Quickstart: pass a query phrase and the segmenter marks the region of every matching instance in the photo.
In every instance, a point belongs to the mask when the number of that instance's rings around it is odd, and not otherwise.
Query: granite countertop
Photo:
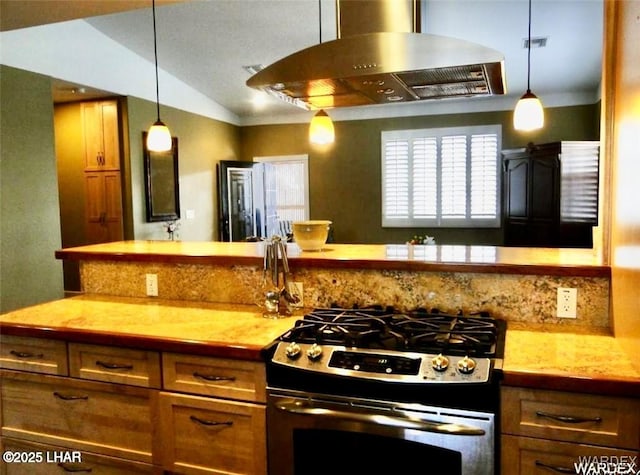
[[[254,360],[260,360],[264,348],[293,325],[303,313],[280,319],[263,318],[260,307],[247,305],[213,304],[148,299],[139,299],[89,295],[76,297],[50,302],[0,315],[0,333],[141,348],[160,351],[169,351]],[[530,329],[525,326],[515,326],[507,331],[503,368],[504,384],[518,386],[640,397],[640,368],[622,349],[618,340],[609,335],[581,334]]]
[[[469,272],[610,277],[610,267],[602,265],[600,253],[592,249],[525,248],[486,246],[440,245],[372,244],[326,244],[322,251],[312,252],[301,252],[293,242],[287,245],[290,267],[358,269],[409,270],[440,272]],[[191,242],[169,241],[122,241],[63,249],[56,251],[56,258],[71,260],[98,260],[192,264],[263,266],[263,244],[251,242]]]
[[[258,306],[163,300],[91,295],[82,295],[25,308],[0,315],[0,334],[60,339],[70,341],[122,346],[161,351],[169,351],[261,361],[263,349],[293,325],[296,316],[276,319],[264,318]]]
[[[538,328],[532,330],[522,326],[513,325],[507,332],[503,370],[504,384],[515,386],[626,396],[640,397],[640,367],[623,349],[619,340],[610,335],[562,332],[552,332]]]

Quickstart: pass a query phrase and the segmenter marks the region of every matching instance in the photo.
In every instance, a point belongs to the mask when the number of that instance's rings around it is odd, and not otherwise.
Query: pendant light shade
[[[514,129],[522,131],[530,131],[542,128],[544,125],[544,112],[542,104],[539,98],[533,94],[530,90],[528,90],[520,99],[516,105],[514,113]]]
[[[154,46],[155,68],[156,92],[156,100],[157,120],[149,129],[147,137],[147,149],[150,151],[161,152],[171,150],[172,146],[172,139],[171,134],[168,128],[160,119],[159,91],[158,68],[156,24],[155,5],[155,0],[152,0],[153,26]]]
[[[310,124],[309,131],[309,139],[311,143],[318,145],[325,145],[333,143],[335,139],[335,133],[334,126],[331,119],[324,110],[320,110],[313,118]]]
[[[528,42],[527,47],[528,51],[527,72],[527,91],[520,99],[516,105],[514,112],[513,120],[514,128],[520,131],[531,131],[539,129],[544,126],[544,112],[542,104],[539,98],[531,92],[530,85],[531,59],[531,0],[529,0],[528,37]]]
[[[171,134],[167,126],[163,122],[158,120],[150,128],[147,135],[147,149],[151,151],[169,151],[172,147],[172,139]]]

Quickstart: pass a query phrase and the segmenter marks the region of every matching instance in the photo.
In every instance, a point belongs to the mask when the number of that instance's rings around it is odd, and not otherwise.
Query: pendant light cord
[[[323,43],[322,42],[322,8],[321,6],[322,0],[318,0],[319,12],[319,44]]]
[[[152,0],[153,29],[154,45],[155,68],[156,90],[157,119],[159,122],[160,120],[159,92],[158,64],[157,44],[156,21],[155,4],[155,0]]]
[[[531,23],[532,25],[531,16],[531,11],[532,0],[529,0],[528,31],[528,60],[527,65],[528,63],[527,72],[527,92],[530,92],[530,82],[531,60]]]

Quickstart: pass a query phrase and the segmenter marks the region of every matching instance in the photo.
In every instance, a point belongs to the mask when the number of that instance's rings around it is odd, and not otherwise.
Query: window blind
[[[598,209],[599,151],[598,143],[588,142],[562,142],[560,158],[561,170],[561,201],[560,205],[561,221],[566,222],[576,222],[597,224]]]
[[[471,127],[392,131],[382,131],[382,226],[389,227],[495,227],[500,226],[499,207],[499,147],[501,130],[499,125]]]

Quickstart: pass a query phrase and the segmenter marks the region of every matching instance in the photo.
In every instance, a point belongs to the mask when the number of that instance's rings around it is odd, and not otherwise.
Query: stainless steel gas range
[[[468,315],[451,315],[432,310],[419,309],[409,312],[397,312],[391,307],[374,307],[355,309],[332,308],[315,310],[306,315],[278,340],[270,351],[267,366],[268,400],[267,414],[270,475],[358,474],[421,475],[493,475],[497,472],[496,438],[500,371],[504,351],[505,323],[484,313]]]

